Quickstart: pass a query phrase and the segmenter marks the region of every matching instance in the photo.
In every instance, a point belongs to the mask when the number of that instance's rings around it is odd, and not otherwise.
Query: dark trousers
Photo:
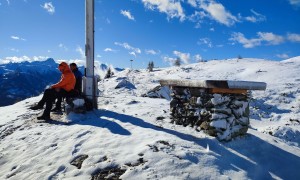
[[[56,98],[61,97],[62,100],[62,97],[66,96],[66,92],[67,93],[64,89],[60,89],[60,91],[56,91],[55,89],[46,89],[44,92],[44,94],[42,98],[39,102],[38,105],[40,106],[44,106],[45,103],[46,105],[46,107],[43,114],[45,116],[50,116],[51,108],[52,110],[52,105]]]
[[[56,108],[62,109],[61,108],[61,103],[63,98],[69,98],[76,97],[80,96],[80,93],[76,90],[72,89],[74,90],[72,90],[68,92],[65,91],[65,89],[63,93],[58,93],[57,95]]]
[[[57,98],[56,104],[56,108],[62,109],[61,108],[61,103],[64,96],[62,95],[58,95]]]

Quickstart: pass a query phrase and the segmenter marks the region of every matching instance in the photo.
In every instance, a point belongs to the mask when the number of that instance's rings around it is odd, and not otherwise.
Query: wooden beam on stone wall
[[[218,93],[233,94],[247,94],[247,90],[243,89],[232,89],[216,88],[211,88],[210,90],[209,88],[209,93]]]

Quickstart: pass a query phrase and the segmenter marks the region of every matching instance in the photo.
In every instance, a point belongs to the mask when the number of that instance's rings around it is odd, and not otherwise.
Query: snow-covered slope
[[[62,117],[52,116],[61,122],[55,123],[37,123],[35,119],[39,111],[31,111],[27,109],[30,105],[39,100],[42,96],[27,99],[14,105],[0,108],[0,179],[90,179],[93,175],[106,172],[110,169],[116,175],[121,173],[120,179],[300,179],[300,173],[300,80],[299,76],[300,57],[280,62],[255,59],[235,59],[192,64],[180,67],[157,69],[152,73],[145,70],[125,71],[116,73],[114,77],[103,81],[99,85],[102,97],[98,99],[99,109],[85,114],[70,114]],[[197,131],[190,127],[183,127],[169,123],[169,101],[164,99],[153,99],[140,96],[158,85],[158,79],[198,79],[262,81],[267,83],[267,91],[252,91],[250,127],[247,136],[238,138],[230,142],[219,142],[214,138]],[[136,88],[114,88],[125,79],[130,81]],[[78,157],[86,157],[80,169],[70,164]],[[107,173],[109,177],[113,177],[112,173]]]

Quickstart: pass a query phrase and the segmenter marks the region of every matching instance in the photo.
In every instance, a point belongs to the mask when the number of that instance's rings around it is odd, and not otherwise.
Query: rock
[[[100,169],[98,170],[93,174],[91,179],[93,180],[97,180],[110,179],[115,180],[119,179],[120,176],[124,174],[126,170],[119,167],[108,167],[104,169]]]
[[[162,120],[166,118],[162,116],[161,116],[157,117],[156,116],[156,120]]]
[[[116,89],[122,88],[131,89],[136,89],[136,87],[130,82],[126,79],[122,79],[115,88]]]
[[[226,129],[227,128],[227,124],[226,120],[213,120],[215,121],[211,121],[209,125],[216,128],[221,129]]]
[[[86,154],[82,155],[81,155],[77,157],[70,162],[71,165],[75,166],[79,169],[81,169],[82,164],[84,160],[88,158],[88,155],[84,155]]]
[[[161,85],[157,86],[153,89],[142,95],[142,97],[158,98],[165,98],[163,99],[171,100],[170,91],[170,90],[168,86],[159,86]]]

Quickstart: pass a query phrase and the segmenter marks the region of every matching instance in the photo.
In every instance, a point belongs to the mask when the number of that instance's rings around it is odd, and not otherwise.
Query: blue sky
[[[116,67],[130,67],[130,59],[133,59],[133,68],[145,68],[149,61],[154,61],[155,66],[160,67],[170,66],[178,57],[184,64],[193,63],[202,60],[235,58],[239,55],[245,57],[280,60],[300,55],[300,0],[215,0],[95,0],[95,59],[103,63],[111,64]],[[84,60],[85,30],[85,0],[51,0],[47,1],[41,0],[0,0],[0,62],[32,60],[42,60],[48,57],[52,57],[56,60],[65,60],[69,61]]]

